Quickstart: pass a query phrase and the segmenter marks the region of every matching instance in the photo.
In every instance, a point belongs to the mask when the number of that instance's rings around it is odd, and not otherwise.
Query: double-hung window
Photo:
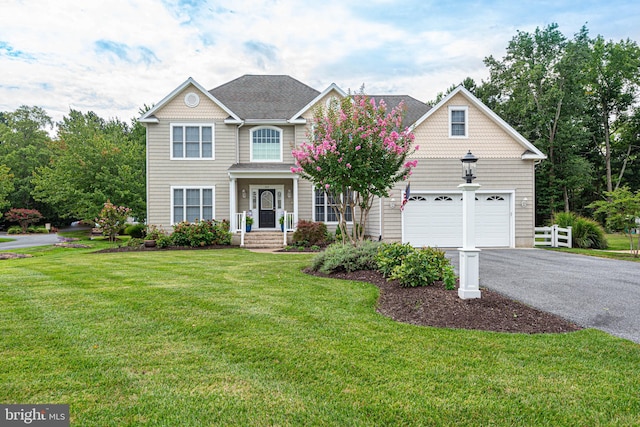
[[[256,162],[282,162],[282,130],[275,127],[260,127],[251,130],[251,161]]]
[[[198,220],[213,220],[214,205],[213,187],[172,187],[172,224],[176,224],[183,221],[187,221],[192,223]]]
[[[333,196],[327,194],[322,190],[316,189],[314,192],[314,220],[320,222],[339,222],[339,213],[334,207],[336,206],[336,202]],[[352,222],[353,218],[351,207],[348,205],[345,213],[345,220],[348,222]]]
[[[171,124],[171,159],[214,159],[214,124]]]
[[[468,137],[468,107],[464,106],[449,106],[449,136],[453,138],[464,138]]]

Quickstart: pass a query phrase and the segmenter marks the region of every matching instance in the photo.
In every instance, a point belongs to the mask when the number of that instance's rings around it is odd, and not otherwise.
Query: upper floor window
[[[449,137],[468,137],[468,107],[464,106],[449,106]]]
[[[262,127],[251,130],[251,161],[258,162],[282,162],[282,130],[274,127]]]
[[[172,148],[171,159],[214,159],[214,124],[171,124],[171,144]]]
[[[332,195],[327,195],[322,189],[314,189],[314,220],[320,222],[339,222],[339,218],[335,200]],[[352,222],[353,218],[351,207],[348,205],[345,213],[345,220],[348,222]]]

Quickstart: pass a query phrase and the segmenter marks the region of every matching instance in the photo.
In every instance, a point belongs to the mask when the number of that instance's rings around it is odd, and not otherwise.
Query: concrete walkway
[[[640,343],[640,263],[607,259],[539,249],[488,249],[480,252],[480,286],[496,291],[506,296],[542,310],[556,314],[583,326],[602,330],[614,335]],[[448,251],[447,256],[458,270],[459,256],[457,251]]]

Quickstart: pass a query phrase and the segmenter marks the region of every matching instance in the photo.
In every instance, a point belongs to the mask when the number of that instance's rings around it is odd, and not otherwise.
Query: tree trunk
[[[603,113],[604,134],[605,140],[605,153],[606,175],[607,191],[609,192],[613,191],[612,181],[611,160],[611,152],[610,133],[609,116],[605,110]]]

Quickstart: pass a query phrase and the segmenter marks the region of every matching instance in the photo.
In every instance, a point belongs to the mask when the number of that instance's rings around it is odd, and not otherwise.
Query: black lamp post
[[[461,159],[463,171],[463,176],[462,178],[466,180],[466,183],[471,183],[476,178],[475,174],[476,170],[476,163],[479,159],[470,152],[470,149],[467,154]]]

